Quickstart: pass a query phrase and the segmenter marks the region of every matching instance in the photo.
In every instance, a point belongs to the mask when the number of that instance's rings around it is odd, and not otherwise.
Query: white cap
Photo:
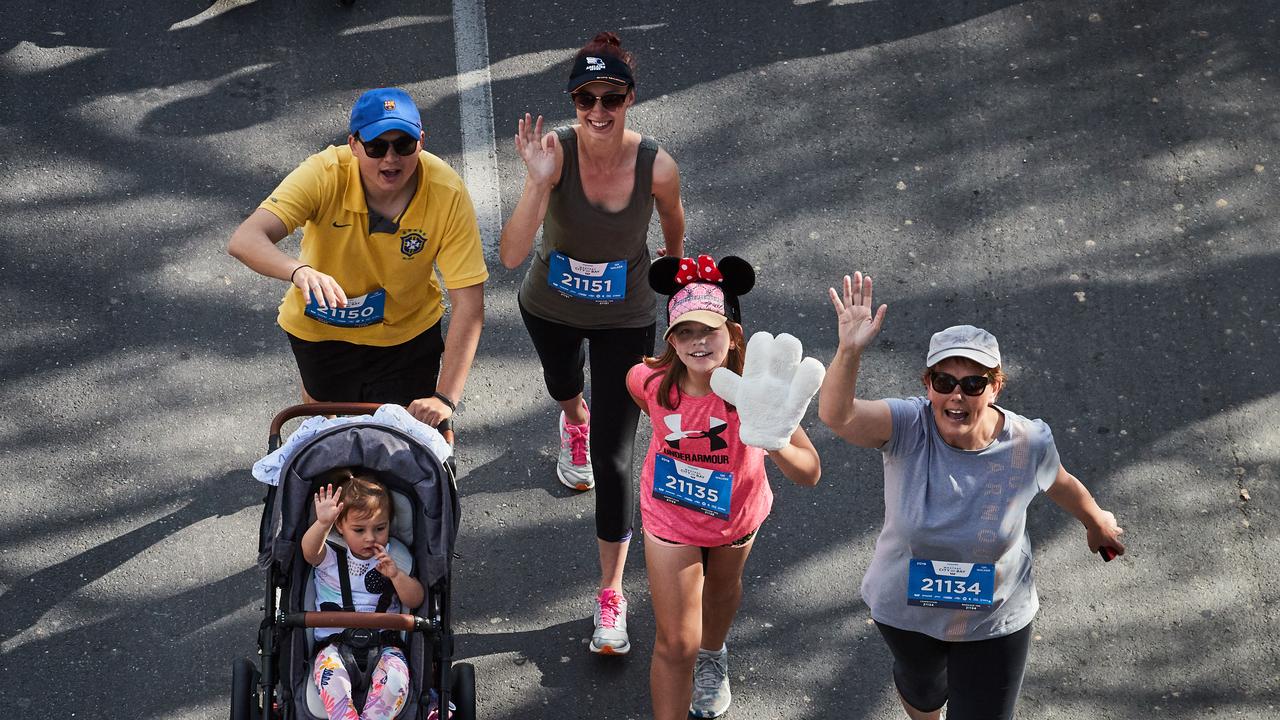
[[[1001,365],[1001,356],[996,338],[985,330],[969,325],[956,325],[948,328],[934,334],[931,338],[925,367],[931,367],[944,359],[951,357],[963,357],[974,361],[987,368],[995,368]]]

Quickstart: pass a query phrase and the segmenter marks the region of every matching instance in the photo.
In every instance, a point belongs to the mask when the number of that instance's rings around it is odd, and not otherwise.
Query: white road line
[[[496,263],[498,243],[501,226],[501,203],[497,169],[493,109],[484,0],[453,0],[453,11],[457,74],[463,147],[463,176],[475,205],[487,262]]]

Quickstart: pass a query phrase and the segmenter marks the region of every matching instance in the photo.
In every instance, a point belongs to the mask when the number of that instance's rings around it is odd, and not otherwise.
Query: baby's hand
[[[320,488],[315,497],[314,504],[317,522],[332,526],[341,512],[343,505],[340,501],[341,487],[335,488],[330,484]]]
[[[378,572],[390,580],[393,580],[400,575],[400,570],[392,557],[387,553],[385,545],[377,544],[375,547],[375,557],[378,561],[377,568]]]

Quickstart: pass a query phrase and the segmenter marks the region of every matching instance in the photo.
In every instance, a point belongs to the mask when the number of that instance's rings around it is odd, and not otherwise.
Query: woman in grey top
[[[539,225],[544,231],[519,294],[520,311],[542,365],[548,392],[561,408],[558,426],[561,447],[556,470],[560,483],[580,491],[595,488],[597,541],[601,571],[591,651],[616,656],[630,651],[622,579],[634,513],[631,471],[633,443],[639,412],[626,389],[626,372],[652,350],[655,337],[655,298],[648,282],[650,258],[646,235],[654,208],[658,213],[666,246],[658,253],[679,257],[683,252],[684,218],[677,165],[655,140],[626,128],[626,113],[636,100],[632,58],[613,33],[603,32],[576,53],[567,88],[576,110],[576,124],[543,134],[543,118],[524,114],[514,141],[527,170],[523,192],[500,237],[500,259],[507,268],[517,268],[530,254]],[[590,408],[583,402],[585,347],[589,343],[592,385]]]
[[[884,462],[885,522],[860,590],[894,657],[894,679],[907,714],[913,720],[937,720],[945,703],[949,720],[1012,718],[1026,660],[1032,621],[1038,607],[1026,521],[1028,503],[1041,491],[1085,526],[1088,547],[1106,559],[1125,552],[1114,515],[1100,508],[1083,484],[1062,467],[1048,425],[1026,418],[994,404],[1005,384],[998,343],[989,332],[969,325],[952,326],[932,336],[923,375],[926,397],[861,401],[854,394],[861,355],[880,331],[888,307],[882,305],[873,314],[871,277],[844,276],[843,293],[829,290],[838,321],[839,346],[819,394],[819,418],[853,445],[881,450]]]

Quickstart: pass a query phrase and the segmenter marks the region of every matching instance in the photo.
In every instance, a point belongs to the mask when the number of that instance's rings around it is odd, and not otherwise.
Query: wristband
[[[310,268],[311,266],[307,264],[303,264],[296,267],[291,273],[289,280],[291,284],[293,284],[295,275],[298,270],[305,268]]]
[[[446,405],[452,411],[456,411],[456,404],[451,399],[439,392],[434,392],[432,397],[438,399]]]

